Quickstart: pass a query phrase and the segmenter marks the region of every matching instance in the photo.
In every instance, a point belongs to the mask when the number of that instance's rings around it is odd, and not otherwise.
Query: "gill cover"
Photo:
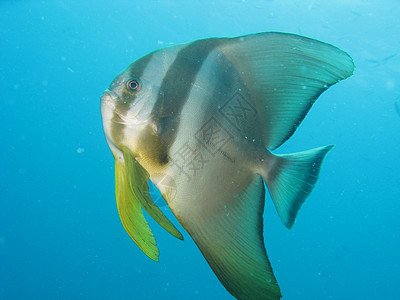
[[[121,221],[125,229],[129,235],[144,253],[153,260],[158,261],[159,253],[154,236],[147,221],[144,216],[142,208],[160,225],[171,234],[179,239],[183,240],[183,236],[154,203],[150,197],[148,184],[149,174],[136,160],[132,154],[127,148],[123,148],[124,164],[117,159],[115,161],[116,197],[118,210]]]

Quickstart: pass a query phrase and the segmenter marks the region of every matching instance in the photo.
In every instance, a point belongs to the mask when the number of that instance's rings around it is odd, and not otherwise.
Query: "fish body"
[[[142,207],[166,230],[179,239],[184,239],[181,234],[156,206],[149,195],[148,179],[157,186],[174,215],[194,240],[216,275],[228,291],[237,299],[281,299],[281,293],[267,256],[263,239],[263,215],[266,184],[283,224],[289,228],[293,226],[298,211],[311,191],[317,179],[322,161],[332,145],[292,154],[276,155],[271,152],[285,142],[294,132],[320,94],[330,86],[352,74],[354,65],[349,55],[334,46],[297,35],[278,33],[261,33],[233,38],[211,38],[157,50],[139,59],[118,75],[102,96],[101,106],[105,135],[116,162],[116,199],[121,220],[129,235],[150,258],[157,261],[159,253],[152,233],[143,215]]]

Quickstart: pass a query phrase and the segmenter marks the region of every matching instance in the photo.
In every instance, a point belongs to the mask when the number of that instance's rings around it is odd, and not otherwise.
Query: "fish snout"
[[[107,90],[106,89],[101,97],[101,113],[103,121],[107,121],[111,120],[113,116],[113,112],[115,111],[116,107],[116,101],[118,101],[118,96],[112,91],[108,89]]]
[[[119,99],[118,95],[114,92],[112,90],[106,89],[101,97],[101,101],[102,109],[104,105],[108,106],[112,109],[116,108],[115,107],[115,104]]]
[[[101,112],[102,118],[103,128],[107,143],[115,158],[119,160],[119,161],[123,161],[123,155],[121,151],[114,141],[112,135],[112,129],[113,123],[112,121],[114,113],[114,109],[115,103],[114,105],[113,101],[112,97],[111,99],[109,94],[104,93],[104,94],[101,98]]]
[[[101,112],[103,124],[103,127],[107,142],[113,152],[114,152],[116,146],[113,141],[111,137],[111,121],[113,118],[114,113],[116,104],[114,103],[117,101],[118,97],[115,93],[108,89],[107,90],[106,89],[101,97]]]

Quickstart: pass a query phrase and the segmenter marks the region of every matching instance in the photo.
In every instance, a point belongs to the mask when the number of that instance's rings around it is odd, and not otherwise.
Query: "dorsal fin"
[[[230,39],[222,39],[219,48],[234,65],[249,89],[259,112],[262,116],[264,145],[269,149],[275,149],[284,143],[294,132],[320,94],[333,84],[352,75],[354,65],[350,55],[331,45],[315,40],[292,34],[270,32],[244,36]]]

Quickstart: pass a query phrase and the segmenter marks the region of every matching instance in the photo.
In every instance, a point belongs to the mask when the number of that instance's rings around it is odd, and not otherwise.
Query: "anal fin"
[[[229,292],[237,299],[281,299],[281,293],[267,256],[263,238],[263,217],[265,191],[262,176],[256,175],[250,185],[232,199],[215,199],[215,201],[223,202],[222,209],[206,212],[202,210],[197,217],[192,215],[189,219],[180,219],[181,223],[191,236],[199,248],[217,277]]]

